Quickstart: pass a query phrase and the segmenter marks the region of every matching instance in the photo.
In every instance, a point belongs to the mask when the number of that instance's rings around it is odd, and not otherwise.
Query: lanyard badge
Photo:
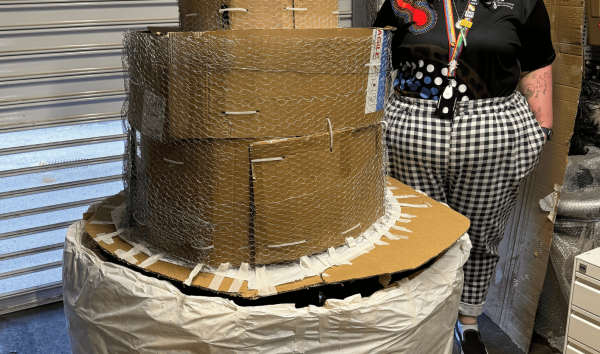
[[[475,10],[478,4],[478,0],[471,0],[466,10],[463,18],[455,26],[451,0],[444,0],[444,8],[448,38],[449,46],[449,57],[447,74],[448,82],[447,86],[443,89],[438,102],[438,106],[436,110],[436,115],[445,118],[451,119],[454,115],[454,110],[458,96],[456,88],[457,84],[455,79],[456,69],[458,65],[458,59],[461,53],[463,46],[467,45],[466,40],[466,36],[472,25]]]

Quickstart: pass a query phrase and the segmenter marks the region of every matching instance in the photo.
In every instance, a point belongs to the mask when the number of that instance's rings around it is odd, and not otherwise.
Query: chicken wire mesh
[[[245,0],[178,0],[180,16],[180,26],[185,31],[247,30],[252,29],[296,29],[319,28],[338,28],[339,0],[271,0],[267,1]]]
[[[385,214],[385,156],[383,108],[390,92],[389,34],[379,29],[248,30],[244,31],[181,32],[172,29],[156,29],[152,32],[128,32],[124,38],[124,61],[127,97],[122,114],[128,133],[124,177],[127,202],[127,223],[133,238],[186,261],[215,266],[226,262],[234,266],[282,263],[344,244],[347,237],[358,237]]]
[[[589,146],[587,155],[577,155],[569,156],[569,163],[566,170],[557,211],[558,216],[555,222],[553,239],[550,249],[550,259],[537,314],[535,330],[549,341],[552,346],[562,350],[564,343],[574,262],[576,256],[596,248],[600,247],[600,148]]]

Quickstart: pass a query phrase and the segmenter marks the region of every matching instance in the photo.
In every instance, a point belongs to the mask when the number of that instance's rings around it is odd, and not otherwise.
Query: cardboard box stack
[[[146,32],[130,32],[125,36],[125,60],[128,73],[128,105],[124,111],[130,126],[126,178],[129,220],[137,226],[137,238],[169,254],[190,262],[216,266],[223,263],[260,265],[292,260],[342,245],[348,237],[357,237],[385,214],[385,185],[383,131],[383,104],[388,87],[387,31],[379,29],[337,29],[337,0],[317,1],[312,0],[242,1],[184,0],[179,3],[183,29],[203,32],[182,32],[177,29],[151,29]]]

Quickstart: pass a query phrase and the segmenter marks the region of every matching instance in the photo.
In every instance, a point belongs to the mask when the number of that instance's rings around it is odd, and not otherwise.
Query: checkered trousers
[[[516,202],[520,182],[532,171],[538,161],[540,152],[544,144],[544,134],[533,115],[524,96],[518,91],[507,97],[475,100],[457,103],[453,120],[435,117],[436,101],[396,96],[388,105],[386,113],[388,128],[386,137],[388,149],[388,174],[415,189],[421,190],[436,200],[445,203],[472,221],[468,232],[473,246],[470,257],[464,267],[465,279],[460,309],[461,314],[476,316],[482,313],[491,278],[499,258],[497,249],[504,233],[509,216]]]

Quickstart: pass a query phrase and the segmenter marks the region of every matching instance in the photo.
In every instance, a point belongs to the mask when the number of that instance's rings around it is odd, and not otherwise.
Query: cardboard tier
[[[431,206],[427,208],[402,206],[402,212],[413,215],[409,223],[399,221],[397,225],[410,229],[410,233],[391,228],[389,232],[390,238],[384,240],[388,245],[376,245],[372,250],[353,259],[351,265],[334,266],[326,270],[327,276],[311,276],[298,281],[280,285],[275,287],[277,294],[304,288],[338,283],[354,279],[362,279],[384,274],[392,274],[416,268],[441,254],[456,242],[469,228],[469,220],[448,207],[420,194],[409,187],[388,177],[388,184],[395,196],[418,195],[410,200],[414,204]],[[115,232],[115,226],[108,223],[112,222],[111,211],[125,202],[124,196],[119,195],[106,199],[105,206],[83,217],[89,219],[84,228],[92,238],[97,238],[98,234]],[[97,242],[101,249],[136,267],[149,258],[146,254],[138,253],[131,257],[126,254],[133,247],[117,235],[109,245],[103,241]],[[191,275],[191,269],[159,260],[143,269],[177,282],[183,282]],[[192,279],[191,286],[208,290],[214,278],[220,276],[210,273],[201,272]],[[248,282],[244,281],[239,291],[228,295],[236,295],[246,298],[257,298],[261,296],[258,291],[248,289]],[[225,277],[215,291],[225,293],[230,289],[233,279]],[[404,237],[396,239],[398,235]]]
[[[198,139],[168,143],[158,142],[142,136],[140,163],[137,167],[136,176],[145,176],[141,182],[132,177],[128,181],[137,210],[129,209],[140,225],[139,234],[152,246],[176,257],[195,263],[203,263],[213,266],[229,262],[235,267],[244,262],[252,264],[266,264],[296,259],[342,245],[347,237],[357,237],[379,219],[385,213],[384,148],[382,142],[382,124],[367,127],[343,130],[303,137],[268,140],[262,139]]]
[[[185,31],[214,31],[218,30],[277,29],[338,28],[338,0],[270,0],[266,1],[248,0],[179,0],[180,24]]]
[[[258,30],[199,32],[163,32],[170,29],[153,29],[156,33],[132,32],[125,35],[125,56],[129,81],[127,118],[133,128],[157,140],[169,141],[194,138],[258,138],[304,136],[324,132],[330,121],[333,131],[368,126],[382,121],[385,96],[391,83],[388,76],[389,58],[386,44],[390,36],[386,29]]]

